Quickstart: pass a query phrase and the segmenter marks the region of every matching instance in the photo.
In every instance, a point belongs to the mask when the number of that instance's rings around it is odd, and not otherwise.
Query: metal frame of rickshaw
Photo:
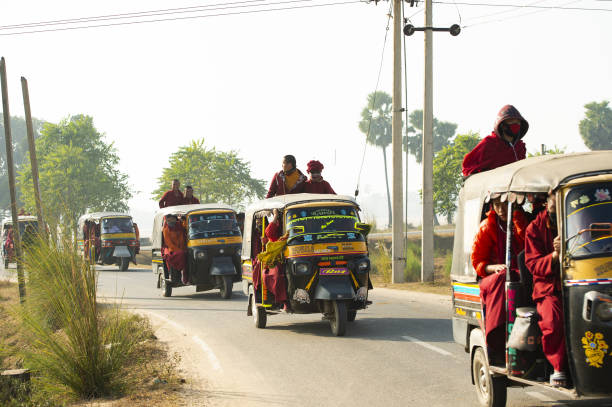
[[[561,176],[548,187],[555,191],[557,198],[557,219],[559,225],[563,225],[565,217],[565,205],[562,194],[569,187],[588,183],[589,178],[605,175],[609,177],[606,182],[612,181],[612,168],[605,162],[612,160],[612,152],[600,152],[596,153],[574,154],[553,157],[547,157],[551,160],[558,159],[568,156],[594,155],[598,161],[594,166],[600,163],[601,168],[592,170],[580,171],[570,175]],[[542,188],[530,188],[526,184],[522,189],[513,184],[514,178],[512,175],[506,188],[500,185],[489,189],[481,200],[480,208],[481,214],[485,204],[492,198],[499,196],[507,205],[508,216],[505,260],[506,268],[510,269],[511,256],[512,204],[517,203],[522,204],[527,193],[546,193]],[[553,387],[545,383],[513,376],[509,368],[508,349],[506,347],[506,366],[504,367],[490,365],[487,358],[487,367],[492,376],[505,376],[508,380],[508,387],[517,386],[532,385],[554,390],[573,399],[579,398],[580,395],[577,388],[565,388]],[[471,355],[471,360],[473,360],[476,348],[481,347],[486,350],[484,338],[484,318],[477,314],[478,328],[469,328],[469,317],[466,321],[468,325],[465,348]],[[505,173],[521,169],[522,165],[530,163],[518,162],[502,168],[500,172]],[[507,273],[505,286],[506,292],[506,299],[505,308],[508,316],[508,289],[512,273]],[[566,341],[566,352],[568,352],[568,366],[573,373],[575,371],[571,356],[569,341]],[[560,259],[561,265],[560,273],[564,274],[565,243],[561,247]],[[456,314],[459,307],[455,305],[458,297],[455,291],[455,285],[465,285],[453,282],[453,305]],[[568,335],[567,331],[568,321],[566,315],[564,321],[565,331],[564,335]],[[508,339],[508,330],[509,318],[506,318],[506,344]],[[564,228],[560,227],[559,232],[565,242],[565,233]],[[453,272],[460,266],[453,260]],[[473,366],[471,361],[472,381],[475,385]],[[494,174],[490,174],[490,179],[496,178]],[[547,158],[537,158],[546,162]],[[456,276],[450,275],[454,282]],[[530,159],[537,165],[537,160]],[[562,289],[561,296],[566,295]],[[564,305],[567,299],[563,298]],[[453,321],[453,329],[455,326],[455,321]],[[461,224],[462,229],[466,226]]]

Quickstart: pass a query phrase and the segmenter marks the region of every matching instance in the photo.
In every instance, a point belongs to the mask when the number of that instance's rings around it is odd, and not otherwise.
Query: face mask
[[[510,124],[508,127],[512,135],[518,135],[520,131],[521,127],[522,126],[518,123],[514,124]]]

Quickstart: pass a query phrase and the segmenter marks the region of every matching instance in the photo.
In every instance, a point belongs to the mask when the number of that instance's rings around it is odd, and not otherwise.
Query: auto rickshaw
[[[507,387],[534,385],[557,390],[566,397],[575,398],[583,396],[612,398],[612,317],[612,151],[594,152],[533,157],[466,178],[459,195],[451,275],[453,292],[453,312],[452,323],[454,340],[461,345],[471,356],[472,383],[476,385],[478,399],[483,406],[502,406],[506,404]],[[470,259],[472,244],[482,219],[486,216],[489,199],[499,197],[508,204],[508,230],[512,229],[512,207],[522,206],[529,214],[530,198],[539,194],[545,197],[550,190],[556,195],[557,224],[562,243],[559,260],[564,318],[564,332],[558,333],[565,336],[569,378],[567,387],[552,387],[547,380],[553,370],[543,353],[538,334],[537,313],[532,297],[533,289],[531,275],[525,264],[523,251],[518,256],[519,277],[512,278],[513,273],[506,273],[506,333],[505,364],[493,364],[489,359],[485,341],[484,316],[486,312],[481,303],[478,279]],[[530,315],[528,335],[511,342],[514,329]],[[506,239],[506,268],[510,269],[510,239]]]
[[[282,218],[282,230],[286,238],[286,245],[279,268],[286,279],[288,305],[291,312],[301,314],[322,313],[324,319],[329,320],[333,335],[340,336],[345,334],[347,322],[354,322],[357,312],[372,303],[368,300],[368,290],[372,288],[369,276],[370,266],[366,236],[370,226],[360,222],[358,205],[352,197],[326,194],[290,194],[263,200],[255,203],[248,208],[245,215],[244,233],[245,239],[242,250],[243,290],[248,297],[247,315],[253,316],[256,328],[265,328],[268,316],[280,312],[284,304],[280,304],[266,286],[264,267],[258,267],[258,255],[264,249],[260,243],[268,221],[268,217],[273,210],[278,210]],[[253,275],[259,271],[259,276]]]
[[[78,219],[78,231],[77,242],[82,255],[93,263],[108,265],[117,265],[121,271],[128,271],[130,261],[136,265],[136,250],[139,246],[131,216],[125,213],[111,212],[97,212],[83,215]]]
[[[22,242],[22,244],[26,244],[33,239],[34,234],[38,233],[39,227],[37,217],[28,215],[19,215],[18,217],[19,231]],[[7,219],[2,222],[2,254],[5,268],[9,268],[9,263],[15,263],[15,252],[14,247],[10,247],[6,242],[9,234],[9,230],[13,228],[13,223],[11,219]]]
[[[242,237],[236,219],[236,212],[232,207],[221,204],[196,204],[166,207],[155,212],[152,236],[152,270],[155,274],[157,287],[162,290],[163,297],[171,297],[173,287],[195,285],[197,292],[206,291],[218,288],[223,299],[231,299],[233,288],[233,283],[241,281],[240,256]],[[182,284],[180,271],[170,268],[165,259],[166,247],[163,236],[163,229],[166,217],[170,215],[176,215],[184,226],[187,234],[186,238],[187,248],[185,267],[189,280],[189,284]]]

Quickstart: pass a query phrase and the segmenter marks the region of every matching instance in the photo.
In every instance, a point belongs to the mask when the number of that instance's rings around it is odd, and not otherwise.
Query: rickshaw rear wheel
[[[163,274],[159,274],[160,282],[160,286],[163,291],[162,295],[165,297],[170,297],[172,294],[172,286],[167,284],[168,283],[164,277]]]
[[[122,257],[120,261],[120,266],[119,264],[120,270],[121,271],[127,271],[129,267],[129,258],[125,257]]]
[[[481,405],[485,407],[503,407],[506,405],[507,393],[506,376],[493,377],[490,372],[483,347],[478,347],[475,352],[472,362],[473,375],[476,387],[478,400]]]
[[[233,276],[223,276],[222,279],[222,284],[220,290],[221,297],[224,299],[229,299],[232,297],[233,283]]]
[[[253,316],[255,325],[258,328],[263,329],[266,327],[267,319],[267,314],[265,308],[257,306],[257,303],[254,295],[251,296],[252,312]]]
[[[356,318],[357,312],[356,310],[349,310],[347,313],[347,321],[350,322],[354,322]]]
[[[346,332],[347,315],[347,311],[345,302],[339,301],[333,301],[333,306],[334,312],[333,317],[330,321],[330,325],[332,332],[334,336],[344,336]]]
[[[4,268],[7,269],[9,268],[9,262],[8,258],[5,258],[4,261]]]

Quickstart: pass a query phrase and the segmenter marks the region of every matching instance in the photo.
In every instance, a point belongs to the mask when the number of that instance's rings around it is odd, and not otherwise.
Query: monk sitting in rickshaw
[[[186,262],[186,252],[187,248],[186,239],[186,231],[182,224],[178,219],[176,215],[166,215],[163,231],[164,245],[162,252],[162,256],[169,268],[181,272],[181,279],[183,284],[189,284],[189,279],[185,270]]]
[[[545,211],[541,211],[536,218],[528,227],[526,232],[525,263],[529,270],[533,275],[533,300],[535,301],[539,317],[538,323],[542,332],[542,345],[543,351],[555,371],[550,378],[550,384],[556,387],[567,387],[566,371],[567,357],[565,350],[565,339],[563,321],[563,306],[561,296],[561,288],[559,257],[561,244],[556,223],[556,201],[555,194],[551,192],[548,197]]]
[[[473,245],[471,258],[474,269],[479,277],[480,297],[485,309],[485,334],[487,347],[489,351],[489,360],[494,364],[503,364],[503,359],[505,344],[505,289],[506,273],[505,254],[508,213],[507,204],[498,197],[492,200],[492,208],[482,222],[475,238]],[[518,278],[518,269],[517,256],[524,248],[524,241],[526,222],[523,210],[516,210],[513,214],[511,272]]]
[[[266,287],[274,296],[275,302],[278,304],[283,304],[283,308],[286,312],[288,310],[287,299],[287,289],[286,278],[284,274],[283,264],[265,265],[264,262],[258,261],[258,266],[264,268],[263,273],[264,283]],[[262,240],[262,247],[268,250],[269,246],[267,246],[269,242],[276,242],[287,238],[281,235],[282,228],[280,224],[280,214],[278,210],[274,208],[273,213],[273,217],[269,224],[265,230],[265,236]],[[257,290],[258,286],[255,287]]]

